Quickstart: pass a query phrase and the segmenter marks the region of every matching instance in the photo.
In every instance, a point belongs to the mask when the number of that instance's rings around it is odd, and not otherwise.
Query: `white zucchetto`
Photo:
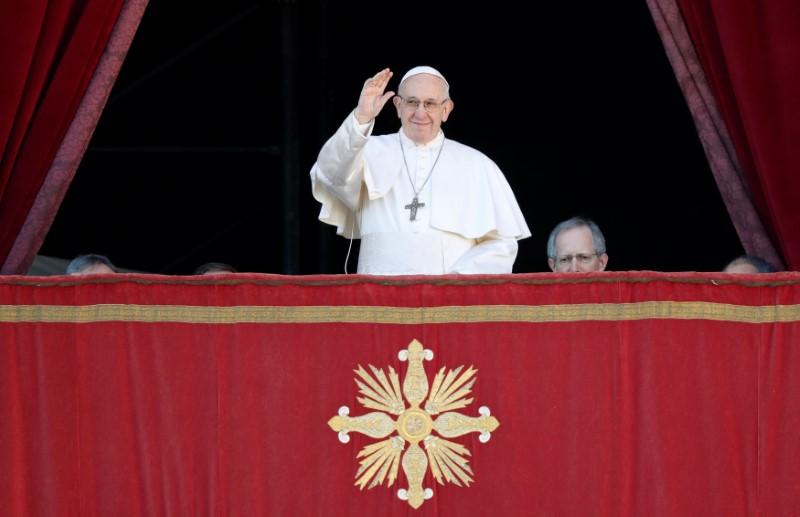
[[[416,66],[408,71],[401,79],[400,83],[413,76],[421,74],[427,74],[435,76],[440,78],[445,84],[449,89],[449,83],[445,78],[439,71],[432,67],[428,66]]]

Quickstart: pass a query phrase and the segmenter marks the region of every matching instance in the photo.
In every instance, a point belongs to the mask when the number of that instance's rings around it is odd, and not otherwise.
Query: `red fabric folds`
[[[27,2],[5,2],[0,5],[0,75],[3,79],[0,100],[0,218],[0,262],[5,261],[24,223],[81,102],[118,17],[123,0],[101,1],[68,0],[40,1]]]
[[[794,0],[775,0],[764,2],[706,0],[700,1],[677,0],[678,4],[734,145],[758,212],[779,248],[787,266],[795,270],[800,269],[800,241],[797,237],[800,224],[800,206],[797,201],[800,190],[800,148],[797,143],[800,138],[800,96],[797,91],[800,79],[800,4]]]
[[[800,274],[746,275],[633,273],[389,279],[356,277],[294,277],[234,274],[213,279],[126,275],[97,277],[3,278],[0,284],[0,409],[0,495],[8,515],[141,515],[558,515],[562,516],[793,515],[800,512],[800,398]],[[474,418],[485,405],[501,423],[485,444],[475,432],[450,439],[466,448],[473,480],[468,487],[437,483],[428,469],[422,484],[434,492],[416,511],[396,495],[408,482],[402,467],[395,483],[361,490],[354,485],[361,448],[380,441],[352,431],[350,443],[341,443],[327,422],[345,405],[353,417],[375,411],[362,406],[354,371],[358,366],[397,370],[402,384],[409,366],[397,356],[415,338],[434,354],[423,363],[430,386],[438,370],[472,366],[478,371],[467,406],[453,410]]]
[[[675,0],[646,0],[679,86],[685,98],[707,158],[712,173],[743,247],[748,254],[760,257],[781,269],[783,261],[753,202],[752,196],[729,134],[713,95],[680,11]]]

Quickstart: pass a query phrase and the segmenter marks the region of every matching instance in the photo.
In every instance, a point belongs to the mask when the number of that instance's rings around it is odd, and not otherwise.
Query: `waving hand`
[[[396,94],[392,91],[384,92],[393,73],[388,67],[365,81],[359,98],[358,105],[355,111],[355,115],[360,124],[364,124],[376,118],[388,100]]]

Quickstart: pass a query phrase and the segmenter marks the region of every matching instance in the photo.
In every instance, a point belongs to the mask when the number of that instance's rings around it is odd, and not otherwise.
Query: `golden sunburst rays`
[[[400,351],[398,355],[401,361],[408,361],[408,367],[402,386],[397,372],[389,365],[387,372],[368,364],[369,372],[358,364],[355,381],[361,396],[356,398],[363,407],[376,411],[359,416],[349,417],[349,408],[344,405],[328,423],[344,444],[350,441],[349,432],[355,432],[383,440],[363,447],[356,457],[360,459],[355,484],[362,490],[385,484],[388,488],[395,483],[401,466],[409,487],[399,489],[396,495],[414,508],[419,508],[425,500],[433,497],[433,490],[422,486],[425,474],[429,468],[437,484],[451,483],[466,488],[473,482],[474,474],[469,464],[470,451],[464,446],[447,439],[474,432],[479,433],[480,443],[486,443],[500,423],[485,406],[479,409],[479,416],[471,417],[455,411],[471,404],[474,399],[469,397],[475,382],[477,370],[471,366],[465,370],[463,366],[447,371],[444,367],[439,370],[430,387],[423,361],[433,359],[433,351],[424,349],[419,341],[413,339],[406,349]]]
[[[441,412],[466,407],[474,400],[467,398],[476,379],[472,377],[477,371],[470,367],[460,376],[463,366],[461,366],[451,371],[445,376],[445,369],[443,366],[435,377],[431,391],[431,394],[425,404],[425,410],[432,414],[437,414]]]
[[[434,479],[441,485],[445,485],[443,479],[459,486],[468,486],[473,481],[471,469],[468,464],[466,457],[471,455],[466,447],[451,441],[433,436],[425,438],[425,447]]]
[[[387,486],[392,486],[397,476],[400,459],[404,446],[404,440],[397,435],[385,440],[362,448],[357,457],[362,459],[356,475],[357,480],[355,484],[362,490],[371,479],[368,489],[381,484],[386,480]]]
[[[369,364],[369,367],[372,372],[372,377],[359,365],[355,372],[363,381],[362,383],[357,377],[355,381],[363,398],[356,398],[365,408],[381,410],[396,415],[401,414],[405,409],[403,398],[400,392],[399,379],[398,375],[392,367],[388,367],[389,373],[389,378],[387,378],[382,369],[378,369]]]

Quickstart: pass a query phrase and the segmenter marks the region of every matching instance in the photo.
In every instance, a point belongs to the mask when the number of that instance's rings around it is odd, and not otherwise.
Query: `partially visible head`
[[[604,236],[596,223],[589,219],[580,217],[574,217],[558,224],[550,233],[547,244],[548,265],[554,272],[581,272],[604,271],[608,261]]]
[[[755,256],[745,255],[736,258],[723,268],[723,272],[729,273],[748,274],[767,273],[776,272],[777,268],[765,260]]]
[[[102,255],[94,254],[87,254],[83,255],[79,255],[72,260],[68,265],[66,269],[66,274],[71,275],[81,275],[108,274],[117,272],[115,267],[108,258]]]
[[[209,262],[197,267],[194,272],[195,275],[213,275],[229,273],[236,273],[237,271],[234,267],[228,264],[223,263],[219,262]]]
[[[449,97],[449,84],[441,73],[431,67],[425,66],[419,66],[409,70],[401,80],[398,90],[398,94],[393,101],[405,135],[417,144],[425,144],[434,139],[439,133],[442,123],[446,121],[453,109],[454,104]]]

